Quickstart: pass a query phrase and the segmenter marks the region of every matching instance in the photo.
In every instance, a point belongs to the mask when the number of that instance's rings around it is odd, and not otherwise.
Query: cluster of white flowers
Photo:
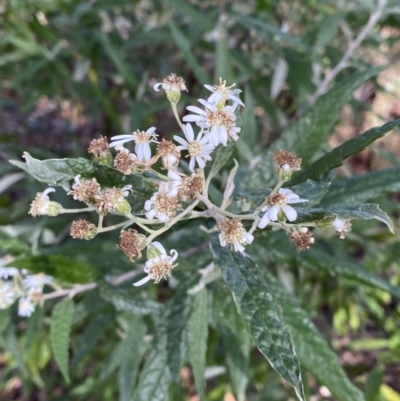
[[[23,317],[30,317],[36,306],[40,301],[43,291],[45,285],[50,285],[53,278],[42,273],[33,275],[24,270],[20,270],[14,267],[5,267],[8,261],[4,259],[0,259],[0,309],[5,309],[11,306],[14,302],[18,300],[18,314]]]

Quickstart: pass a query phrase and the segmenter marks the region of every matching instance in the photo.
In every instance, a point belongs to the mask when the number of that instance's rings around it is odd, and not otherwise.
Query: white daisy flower
[[[202,170],[206,164],[205,160],[209,161],[212,160],[210,155],[214,147],[208,143],[209,141],[208,136],[203,137],[203,130],[199,133],[196,139],[194,139],[194,132],[191,124],[188,123],[183,125],[183,131],[185,136],[187,140],[175,135],[173,139],[182,145],[177,148],[183,150],[187,150],[189,154],[190,159],[189,166],[190,170],[193,172],[195,168],[195,162]]]
[[[18,308],[18,315],[22,317],[30,317],[33,312],[35,308],[35,307],[30,298],[25,296],[26,297],[22,297],[19,299]]]
[[[137,130],[131,134],[127,135],[118,135],[111,138],[112,142],[110,143],[110,147],[115,147],[126,143],[131,141],[135,141],[135,150],[137,157],[139,161],[147,160],[151,160],[151,152],[150,143],[153,142],[158,143],[157,138],[157,134],[155,134],[156,127],[150,127],[146,132]]]
[[[308,201],[304,199],[300,199],[300,197],[292,192],[292,190],[280,188],[277,193],[273,195],[268,197],[268,205],[263,207],[261,210],[265,213],[258,224],[258,228],[264,228],[268,225],[270,221],[278,221],[279,213],[283,212],[288,220],[291,222],[297,220],[297,213],[295,209],[287,204],[292,204],[306,202]]]
[[[52,277],[48,276],[43,273],[38,273],[40,274],[30,275],[26,276],[23,281],[24,281],[25,286],[30,290],[39,290],[41,291],[44,285],[48,284],[52,281]]]
[[[9,307],[14,301],[16,297],[16,294],[11,283],[8,283],[0,282],[0,309],[5,309]]]
[[[196,106],[188,106],[187,110],[197,114],[190,114],[183,117],[183,122],[196,122],[196,124],[202,128],[206,128],[208,131],[207,137],[210,143],[215,147],[220,144],[227,145],[228,139],[232,138],[236,142],[239,138],[240,128],[236,126],[236,120],[235,111],[237,107],[237,103],[231,106],[226,106],[220,109],[218,109],[216,105],[208,102],[202,99],[197,100],[205,106],[206,110],[203,110]]]
[[[171,74],[170,76],[163,79],[163,82],[159,82],[154,85],[153,89],[158,92],[160,87],[160,86],[167,92],[176,92],[187,91],[187,89],[184,80],[180,77],[176,76],[175,74]]]
[[[179,188],[182,186],[183,176],[175,171],[169,169],[168,174],[169,179],[170,177],[169,188],[169,195],[172,196],[177,196],[179,191]]]
[[[150,246],[156,249],[157,255],[148,260],[145,264],[144,272],[148,274],[147,276],[132,285],[137,287],[142,285],[153,279],[155,283],[158,283],[162,278],[166,279],[171,276],[172,269],[178,265],[173,264],[178,257],[178,252],[173,249],[170,252],[171,256],[168,256],[166,251],[162,244],[158,242],[153,242]]]
[[[236,94],[241,90],[231,90],[236,84],[226,87],[226,81],[222,81],[220,77],[220,84],[213,86],[206,84],[205,83],[204,87],[213,93],[207,100],[208,102],[213,103],[217,105],[225,105],[226,101],[230,99],[233,103],[237,103],[244,107],[244,104]]]
[[[19,274],[19,270],[17,268],[13,267],[5,267],[1,266],[0,269],[0,279],[7,279],[15,276]]]
[[[163,223],[168,222],[176,213],[178,206],[178,200],[177,196],[171,195],[170,190],[169,183],[164,182],[160,184],[159,191],[154,194],[151,199],[146,201],[144,207],[147,212],[145,214],[147,219],[152,220],[156,218]]]

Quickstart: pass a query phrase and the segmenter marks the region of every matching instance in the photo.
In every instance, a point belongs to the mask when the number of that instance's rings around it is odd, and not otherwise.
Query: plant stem
[[[175,117],[177,122],[182,130],[183,130],[183,126],[178,114],[177,110],[176,103],[172,103],[171,101],[171,107],[173,111],[173,113]]]
[[[93,207],[86,207],[88,208],[71,209],[64,209],[63,207],[60,213],[60,214],[75,213],[88,212],[93,211],[96,209]]]

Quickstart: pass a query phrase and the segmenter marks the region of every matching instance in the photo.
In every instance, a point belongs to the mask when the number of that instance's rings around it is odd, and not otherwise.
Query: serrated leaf
[[[189,361],[192,366],[193,374],[197,392],[199,395],[201,400],[205,400],[204,387],[204,376],[206,360],[206,355],[208,332],[208,319],[207,296],[207,290],[203,289],[194,296],[193,305],[188,324],[188,335],[189,357]]]
[[[171,19],[169,25],[171,33],[172,38],[181,52],[184,60],[191,68],[199,81],[204,85],[210,82],[210,80],[207,74],[200,64],[196,59],[191,48],[191,44],[188,39]]]
[[[70,382],[68,364],[69,359],[68,352],[74,305],[71,299],[64,299],[55,306],[51,319],[50,328],[50,338],[54,357],[65,379],[68,383]]]
[[[325,207],[337,204],[359,204],[387,193],[397,192],[400,191],[400,167],[395,167],[393,168],[387,169],[347,179],[337,180],[333,182],[328,193],[321,201],[321,206]]]
[[[357,387],[353,385],[344,372],[335,353],[326,342],[321,334],[313,324],[310,319],[309,315],[300,307],[297,299],[291,294],[286,292],[274,276],[266,269],[262,269],[262,273],[265,278],[277,304],[281,307],[284,319],[291,329],[292,336],[298,358],[302,364],[320,383],[325,385],[331,392],[336,400],[341,401],[364,401],[364,397]]]
[[[187,291],[187,286],[181,285],[180,289],[171,301],[163,317],[157,324],[157,328],[154,339],[151,345],[151,349],[147,357],[139,378],[139,382],[135,391],[133,401],[164,401],[170,385],[175,379],[178,374],[179,369],[185,358],[187,344],[186,343],[186,332],[192,297],[188,296]],[[188,283],[188,287],[194,284]]]
[[[330,216],[336,216],[345,219],[376,219],[386,224],[391,232],[394,233],[393,224],[390,218],[385,212],[381,210],[378,204],[362,204],[358,206],[339,205],[322,209],[323,208],[296,208],[298,216],[296,223],[318,221]]]
[[[217,234],[211,234],[211,246],[214,256],[214,263],[222,272],[223,279],[232,293],[239,312],[247,324],[248,330],[256,345],[272,366],[280,375],[294,387],[299,400],[304,400],[303,388],[299,364],[293,346],[289,330],[284,322],[280,311],[273,298],[269,288],[261,276],[257,266],[249,257],[238,253],[232,253],[228,247],[221,247],[218,238]]]
[[[71,370],[86,357],[94,347],[103,334],[106,329],[113,321],[111,314],[107,313],[108,314],[101,314],[91,319],[90,322],[80,336],[79,340],[74,350],[74,356],[71,363]]]
[[[95,270],[89,265],[82,262],[61,256],[61,255],[52,254],[50,255],[40,255],[32,256],[16,259],[13,261],[12,265],[20,269],[26,269],[32,273],[40,273],[42,272],[59,280],[65,283],[86,283],[94,281],[97,275]]]
[[[128,328],[126,337],[122,343],[120,369],[119,367],[118,377],[120,393],[120,401],[130,401],[131,399],[133,389],[136,382],[141,356],[141,352],[143,339],[146,332],[146,327],[140,317],[136,316],[132,316]]]
[[[388,292],[394,296],[400,299],[400,289],[393,286],[383,279],[368,270],[361,265],[353,261],[349,260],[339,259],[336,257],[315,249],[311,249],[300,254],[298,260],[304,267],[322,269],[335,276],[344,277],[360,282],[369,286],[376,287]]]
[[[350,156],[359,152],[366,148],[369,144],[382,137],[387,133],[400,124],[400,119],[399,119],[388,122],[380,127],[373,128],[358,136],[347,141],[322,157],[313,163],[306,169],[294,175],[294,177],[291,181],[291,183],[299,183],[304,181],[309,178],[318,181],[322,180],[329,172],[329,171],[342,165],[344,160]]]
[[[295,153],[305,161],[310,160],[323,142],[329,136],[334,125],[339,117],[339,113],[345,104],[351,100],[353,91],[364,82],[377,74],[381,68],[370,68],[352,75],[335,84],[332,89],[318,99],[315,105],[304,113],[298,120],[287,128],[279,138],[266,151],[262,153],[262,158],[252,172],[251,177],[246,184],[247,187],[256,187],[272,185],[276,180],[273,156],[275,152],[282,149]]]

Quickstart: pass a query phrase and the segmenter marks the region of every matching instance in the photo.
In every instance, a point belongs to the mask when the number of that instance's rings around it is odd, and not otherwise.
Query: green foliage
[[[232,293],[239,312],[247,323],[248,331],[256,345],[276,371],[293,386],[299,399],[303,401],[303,388],[298,361],[295,354],[290,334],[288,329],[268,287],[262,279],[257,266],[249,257],[232,253],[229,249],[220,247],[218,239],[215,235],[211,238],[211,244],[214,255],[215,266],[222,270],[222,276]]]
[[[72,321],[74,305],[72,301],[68,299],[66,299],[59,302],[55,307],[51,319],[50,336],[53,353],[56,361],[66,381],[70,382],[69,369],[69,358],[68,354]]]

